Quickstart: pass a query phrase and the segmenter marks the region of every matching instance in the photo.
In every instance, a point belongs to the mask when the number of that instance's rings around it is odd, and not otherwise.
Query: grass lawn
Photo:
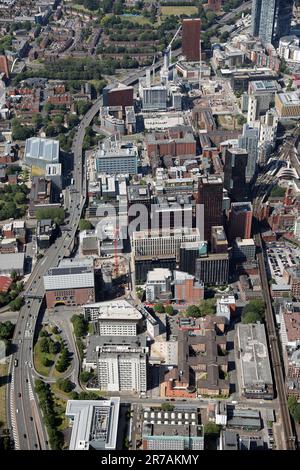
[[[0,364],[0,419],[1,425],[3,422],[3,428],[5,428],[7,423],[6,418],[6,395],[5,397],[6,389],[6,376],[8,372],[8,364]]]
[[[126,21],[126,20],[139,24],[151,24],[151,23],[150,19],[143,16],[127,15],[126,16],[122,15],[120,17],[122,21]]]
[[[170,16],[172,15],[177,16],[184,15],[189,15],[197,13],[198,11],[197,7],[193,6],[162,6],[161,8],[161,12],[162,16]]]
[[[92,14],[93,12],[90,10],[89,10],[82,5],[78,4],[75,4],[73,5],[74,9],[75,9],[79,11],[79,10],[88,14]]]
[[[56,395],[58,394],[66,398],[56,397],[56,399],[61,401],[65,400],[66,401],[70,399],[70,393],[67,393],[59,389],[58,385],[56,383],[52,383],[51,385],[51,389],[54,394]]]
[[[42,357],[47,357],[50,361],[55,361],[55,355],[48,353],[42,353],[40,350],[39,340],[35,345],[34,350],[34,364],[37,371],[40,374],[48,377],[52,366],[48,367],[44,366],[42,363]]]

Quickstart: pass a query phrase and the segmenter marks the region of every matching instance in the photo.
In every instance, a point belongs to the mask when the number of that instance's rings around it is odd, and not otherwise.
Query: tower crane
[[[164,78],[167,83],[168,79],[168,74],[169,66],[171,63],[171,59],[172,45],[174,41],[177,37],[182,28],[182,26],[181,24],[171,40],[167,47],[164,51],[163,56],[164,54],[164,64],[163,66],[161,76],[163,80]]]

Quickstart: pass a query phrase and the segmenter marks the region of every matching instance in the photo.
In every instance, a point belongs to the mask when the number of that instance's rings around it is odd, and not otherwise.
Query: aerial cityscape
[[[125,464],[131,468],[136,451],[189,452],[184,463],[197,464],[197,452],[231,450],[299,450],[300,435],[300,0],[0,0],[0,450],[73,450],[122,451],[130,456]]]

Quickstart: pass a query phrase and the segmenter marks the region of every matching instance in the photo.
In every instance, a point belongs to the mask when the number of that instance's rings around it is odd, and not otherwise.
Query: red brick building
[[[46,297],[47,308],[52,308],[56,305],[64,305],[71,306],[82,305],[95,302],[95,284],[93,260],[88,258],[81,260],[62,260],[58,267],[54,267],[49,269],[44,276],[44,285]]]
[[[174,271],[174,297],[176,302],[180,304],[196,304],[200,302],[204,297],[204,285],[196,282],[194,276],[188,274],[180,271]]]
[[[230,208],[228,220],[229,234],[229,239],[234,240],[235,238],[250,239],[251,235],[252,222],[253,212],[251,203],[242,203],[238,202],[236,203],[232,203]]]
[[[183,19],[182,24],[182,52],[185,57],[187,61],[200,61],[200,38],[201,20],[197,18],[192,19]]]
[[[134,103],[133,98],[133,87],[120,84],[117,85],[107,85],[103,90],[103,106],[122,106],[124,110],[124,108],[128,106],[133,106]]]
[[[151,134],[147,135],[146,140],[147,151],[150,159],[153,157],[157,157],[170,156],[174,157],[183,156],[196,156],[196,142],[193,134],[190,129],[172,128],[164,132],[155,132]]]
[[[222,4],[222,0],[208,0],[208,4],[207,5],[209,9],[214,11],[215,12],[219,12],[221,10]]]

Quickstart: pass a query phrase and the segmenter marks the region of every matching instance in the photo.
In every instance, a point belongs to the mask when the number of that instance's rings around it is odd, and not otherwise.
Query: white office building
[[[98,372],[98,381],[99,389],[104,391],[113,392],[145,393],[147,390],[147,355],[148,349],[146,346],[146,337],[140,335],[136,338],[130,337],[98,337],[99,344],[96,348],[96,352],[98,356],[97,366]]]
[[[134,257],[135,256],[147,256],[174,255],[175,253],[177,259],[179,259],[179,253],[181,244],[187,242],[202,242],[198,228],[183,228],[181,229],[159,230],[148,230],[137,232],[133,232],[131,239],[131,244]]]
[[[88,304],[83,306],[84,314],[85,318],[94,323],[97,334],[104,336],[113,336],[136,337],[137,333],[137,324],[142,318],[142,314],[126,300],[113,300],[108,302],[101,302],[93,304]]]
[[[147,276],[146,291],[146,298],[147,302],[153,302],[165,295],[171,292],[172,277],[172,273],[169,269],[165,268],[156,268],[153,270],[148,272]]]

